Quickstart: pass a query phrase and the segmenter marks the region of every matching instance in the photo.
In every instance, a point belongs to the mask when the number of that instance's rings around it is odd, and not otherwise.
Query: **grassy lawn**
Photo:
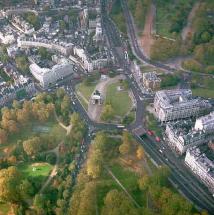
[[[214,90],[212,89],[207,89],[199,88],[195,88],[197,89],[192,89],[193,94],[194,96],[198,96],[208,98],[214,98]]]
[[[30,178],[34,179],[32,180],[38,182],[42,184],[46,177],[48,176],[52,169],[52,165],[48,163],[22,163],[18,165],[17,166],[17,167],[21,173],[22,173],[24,178]]]
[[[197,74],[193,74],[191,82],[193,95],[207,98],[214,98],[214,78],[208,77],[206,76],[202,77],[201,75]]]
[[[164,71],[158,68],[155,68],[151,66],[147,65],[142,65],[140,66],[141,70],[142,73],[151,72],[155,71],[156,73],[160,74],[164,73]]]
[[[109,85],[107,89],[106,98],[106,103],[110,103],[111,104],[113,109],[115,113],[115,115],[122,117],[123,116],[131,109],[132,105],[132,103],[131,99],[128,94],[128,91],[118,91],[117,88],[119,85],[119,83],[116,83]]]
[[[138,175],[133,172],[126,169],[121,166],[121,165],[113,163],[113,165],[109,167],[113,173],[128,191],[136,201],[140,204],[142,203],[137,201],[140,199],[142,199],[142,193],[138,188],[137,190],[137,185],[139,177]],[[121,187],[117,184],[107,172],[108,171],[104,171],[101,178],[97,183],[97,200],[98,208],[101,209],[104,204],[104,201],[103,201],[106,195],[110,190],[115,189],[120,190],[118,191],[123,191]]]
[[[87,112],[88,106],[88,105],[84,99],[80,96],[78,94],[78,98],[80,102]]]
[[[80,91],[83,96],[89,101],[90,98],[92,93],[93,93],[94,89],[95,89],[96,83],[92,84],[88,86],[84,85],[86,84],[81,83],[76,86],[76,91]]]
[[[12,150],[13,147],[17,142],[19,140],[23,141],[37,134],[41,134],[46,133],[53,134],[57,142],[61,141],[65,136],[66,135],[66,131],[55,121],[48,121],[50,122],[43,123],[35,122],[30,124],[20,131],[19,133],[12,135],[9,136],[9,139],[7,144],[4,144],[0,146],[0,155],[3,156],[4,156],[4,150],[7,149],[8,151]]]

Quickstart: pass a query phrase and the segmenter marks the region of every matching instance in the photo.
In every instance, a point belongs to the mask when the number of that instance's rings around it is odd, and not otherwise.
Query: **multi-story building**
[[[0,42],[4,44],[11,44],[15,42],[15,40],[14,35],[10,32],[0,32]]]
[[[158,77],[156,73],[157,72],[150,72],[146,73],[143,73],[143,84],[145,88],[153,90],[156,90],[160,88],[161,79],[159,78]]]
[[[194,147],[189,149],[188,149],[186,154],[185,161],[185,162],[194,173],[206,184],[213,194],[214,194],[214,161],[208,158],[205,154],[206,153],[202,153],[199,148]]]
[[[55,42],[45,39],[36,38],[38,39],[30,38],[19,38],[17,41],[19,47],[23,48],[36,47],[43,47],[52,50],[54,50],[62,54],[67,56],[68,55],[72,53],[73,49],[73,44],[69,43],[61,42]]]
[[[162,122],[165,122],[179,119],[193,117],[193,116],[197,116],[204,113],[205,111],[210,109],[212,107],[209,101],[201,99],[193,98],[192,97],[192,91],[188,89],[175,89],[173,90],[164,90],[156,92],[154,102],[154,109],[156,113],[157,118]]]
[[[214,130],[214,112],[211,112],[211,113],[205,116],[198,118],[196,121],[194,129],[197,130],[203,130],[208,133],[209,132],[213,132]]]
[[[24,96],[31,96],[35,94],[36,93],[36,89],[34,83],[29,80],[30,79],[26,79],[20,83],[16,83],[9,86],[8,85],[2,86],[0,86],[0,107],[4,106],[9,103],[13,101],[15,99],[22,99],[22,94],[24,94]]]
[[[53,66],[52,68],[42,68],[38,65],[35,63],[31,64],[30,67],[30,71],[35,78],[36,79],[39,81],[41,86],[45,88],[54,84],[59,80],[61,80],[66,77],[72,74],[73,72],[73,65],[68,62],[69,61],[65,61],[61,63]]]
[[[29,35],[33,34],[35,31],[34,27],[24,20],[21,16],[15,15],[12,16],[11,24],[18,30],[22,33]]]
[[[187,149],[191,147],[200,145],[208,142],[214,140],[214,112],[211,112],[211,113],[205,116],[201,117],[197,119],[194,126],[191,120],[178,121],[174,123],[168,123],[166,126],[165,134],[166,134],[168,144],[177,152],[181,154],[185,153]]]

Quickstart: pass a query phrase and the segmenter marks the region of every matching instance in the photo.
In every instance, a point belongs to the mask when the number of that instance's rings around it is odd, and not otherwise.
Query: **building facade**
[[[197,116],[203,113],[207,110],[208,110],[212,107],[210,103],[206,100],[200,99],[196,99],[192,98],[192,94],[191,90],[187,89],[176,89],[174,90],[164,90],[156,92],[154,102],[154,109],[156,113],[156,115],[159,121],[164,122],[175,120]]]
[[[65,63],[58,64],[52,67],[51,69],[47,68],[42,68],[38,65],[34,63],[30,65],[30,71],[35,78],[36,79],[37,79],[42,87],[45,88],[54,84],[59,80],[61,80],[67,76],[71,75],[73,72],[73,65],[67,62],[63,62]]]
[[[161,79],[159,78],[158,77],[156,73],[154,72],[149,72],[147,73],[143,73],[143,84],[145,88],[153,90],[153,91],[156,90],[160,88]]]
[[[205,183],[214,195],[214,162],[207,157],[204,153],[201,153],[200,149],[195,147],[188,149],[186,154],[185,161],[186,165]]]
[[[209,114],[204,116],[197,119],[194,126],[190,123],[190,119],[188,122],[187,120],[183,121],[182,122],[178,121],[174,123],[167,123],[165,132],[168,142],[168,143],[174,150],[180,154],[182,154],[186,152],[186,150],[194,146],[197,146],[214,140],[214,111]]]

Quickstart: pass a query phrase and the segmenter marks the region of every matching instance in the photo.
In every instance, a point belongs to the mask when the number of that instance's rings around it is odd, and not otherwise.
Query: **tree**
[[[36,155],[36,153],[40,152],[42,148],[41,141],[42,140],[38,137],[34,137],[32,138],[27,140],[23,142],[23,147],[24,151],[28,154],[27,155],[31,156]]]
[[[20,186],[19,188],[21,181],[21,176],[17,169],[17,168],[12,166],[7,169],[4,169],[0,170],[0,201],[13,203],[17,203],[21,201]]]
[[[184,68],[191,71],[200,72],[202,71],[202,67],[200,63],[199,64],[196,60],[192,59],[187,60],[183,61],[182,65],[183,67]]]
[[[15,59],[16,65],[19,70],[25,74],[28,72],[29,64],[26,56],[22,55],[24,56],[17,56]]]
[[[29,198],[30,197],[34,194],[34,190],[32,184],[26,179],[22,181],[20,185],[20,193],[23,199]]]
[[[43,194],[36,194],[34,198],[34,200],[33,204],[35,208],[39,211],[41,211],[41,209],[44,209],[45,205],[45,198]]]
[[[111,121],[114,117],[114,111],[111,105],[112,104],[106,104],[104,107],[104,109],[102,113],[102,117],[101,115],[102,120],[107,121]]]
[[[39,47],[38,52],[42,59],[47,59],[48,58],[49,60],[49,54],[46,48],[42,47]]]
[[[121,214],[128,215],[136,215],[140,214],[136,208],[133,205],[129,199],[128,200],[124,193],[120,192],[119,191],[115,189],[108,192],[105,198],[104,202],[104,206],[102,210],[101,215],[110,215],[108,214],[115,215]]]
[[[150,185],[150,180],[149,176],[145,174],[142,178],[139,179],[138,184],[139,182],[139,187],[141,190],[145,190],[148,189],[149,183]]]
[[[76,215],[92,215],[96,214],[96,208],[95,204],[96,200],[96,184],[92,182],[91,182],[87,184],[86,184],[84,189],[82,190],[80,196],[81,194],[81,199],[79,207],[78,214]]]
[[[145,157],[145,153],[143,148],[144,147],[140,146],[137,148],[136,155],[139,160],[140,160]]]
[[[84,123],[81,119],[79,114],[75,112],[71,115],[71,117],[70,122],[72,126],[71,132],[70,133],[70,137],[71,137],[73,141],[80,142],[82,139],[85,133],[85,127]]]
[[[68,114],[71,108],[71,101],[69,97],[70,96],[65,95],[63,98],[62,102],[61,103],[61,112],[65,117],[67,113]]]
[[[101,160],[102,162],[102,156],[100,152],[99,151],[95,151],[88,159],[87,164],[87,174],[93,178],[98,178],[100,176],[102,169]]]
[[[5,144],[7,141],[7,132],[3,129],[0,128],[0,144]]]
[[[62,99],[65,95],[66,94],[64,89],[62,88],[58,88],[56,92],[56,95],[58,99]]]
[[[21,105],[19,101],[15,100],[14,100],[12,104],[12,107],[15,109],[20,109],[21,107]]]
[[[130,143],[125,143],[127,144],[124,143],[119,146],[119,150],[122,155],[128,154],[129,153],[131,148]]]
[[[152,60],[156,60],[163,61],[168,59],[171,58],[175,57],[179,54],[180,50],[180,46],[179,41],[173,41],[161,38],[158,38],[151,47],[151,58]]]

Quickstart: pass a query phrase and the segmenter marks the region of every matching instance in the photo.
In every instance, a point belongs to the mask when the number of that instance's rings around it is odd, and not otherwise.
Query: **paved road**
[[[207,209],[211,214],[214,210],[214,201],[211,195],[203,184],[200,183],[185,166],[181,160],[175,157],[175,156],[168,147],[157,143],[153,140],[145,139],[143,140],[134,134],[133,130],[141,126],[143,121],[144,106],[142,98],[145,97],[141,90],[132,76],[129,60],[125,59],[124,49],[126,51],[126,44],[121,37],[117,28],[106,12],[105,3],[106,0],[102,0],[101,3],[102,24],[104,28],[105,34],[107,36],[108,44],[112,51],[117,61],[118,66],[123,69],[124,72],[135,97],[137,103],[136,116],[136,121],[127,127],[128,130],[133,133],[134,137],[142,144],[149,155],[158,165],[168,165],[172,172],[170,179],[184,195],[188,198],[199,208]],[[67,86],[70,86],[69,92],[72,98],[74,111],[78,112],[83,120],[87,123],[89,131],[84,140],[81,147],[81,152],[79,156],[76,160],[77,164],[77,170],[72,175],[75,180],[79,170],[85,159],[85,155],[87,151],[89,143],[91,142],[91,134],[99,130],[108,130],[110,131],[118,129],[117,125],[100,123],[93,122],[89,117],[76,96],[74,87],[78,81],[76,80],[67,80]],[[121,0],[123,3],[124,13],[125,13],[131,40],[136,54],[144,61],[160,68],[169,70],[173,72],[174,70],[162,64],[152,62],[144,56],[139,47],[136,38],[135,32],[131,21],[129,12],[127,9],[126,0]],[[159,151],[161,148],[163,151],[163,146],[165,149],[164,154]]]
[[[170,168],[172,173],[170,179],[176,186],[178,190],[182,193],[199,208],[206,209],[212,214],[214,210],[214,200],[212,196],[209,192],[207,188],[194,176],[184,164],[183,161],[176,157],[167,145],[159,143],[158,145],[155,141],[150,139],[143,140],[132,132],[132,130],[142,125],[143,117],[143,110],[144,112],[143,101],[139,98],[144,96],[138,86],[135,80],[130,77],[131,71],[130,66],[124,56],[125,55],[119,51],[125,49],[125,45],[120,36],[120,34],[116,27],[112,21],[108,16],[105,9],[105,0],[102,0],[102,23],[104,27],[106,36],[107,35],[109,44],[120,66],[125,72],[128,81],[133,92],[137,102],[137,106],[136,121],[131,125],[127,127],[133,134],[138,141],[143,145],[146,151],[155,162],[159,165],[165,164]],[[123,5],[124,13],[127,23],[131,41],[136,54],[144,61],[155,66],[160,68],[169,70],[173,72],[173,69],[163,64],[159,63],[155,63],[146,58],[143,54],[141,50],[138,45],[132,21],[128,9],[126,0],[121,0]],[[122,49],[117,47],[122,45]],[[163,147],[165,151],[163,153]]]

